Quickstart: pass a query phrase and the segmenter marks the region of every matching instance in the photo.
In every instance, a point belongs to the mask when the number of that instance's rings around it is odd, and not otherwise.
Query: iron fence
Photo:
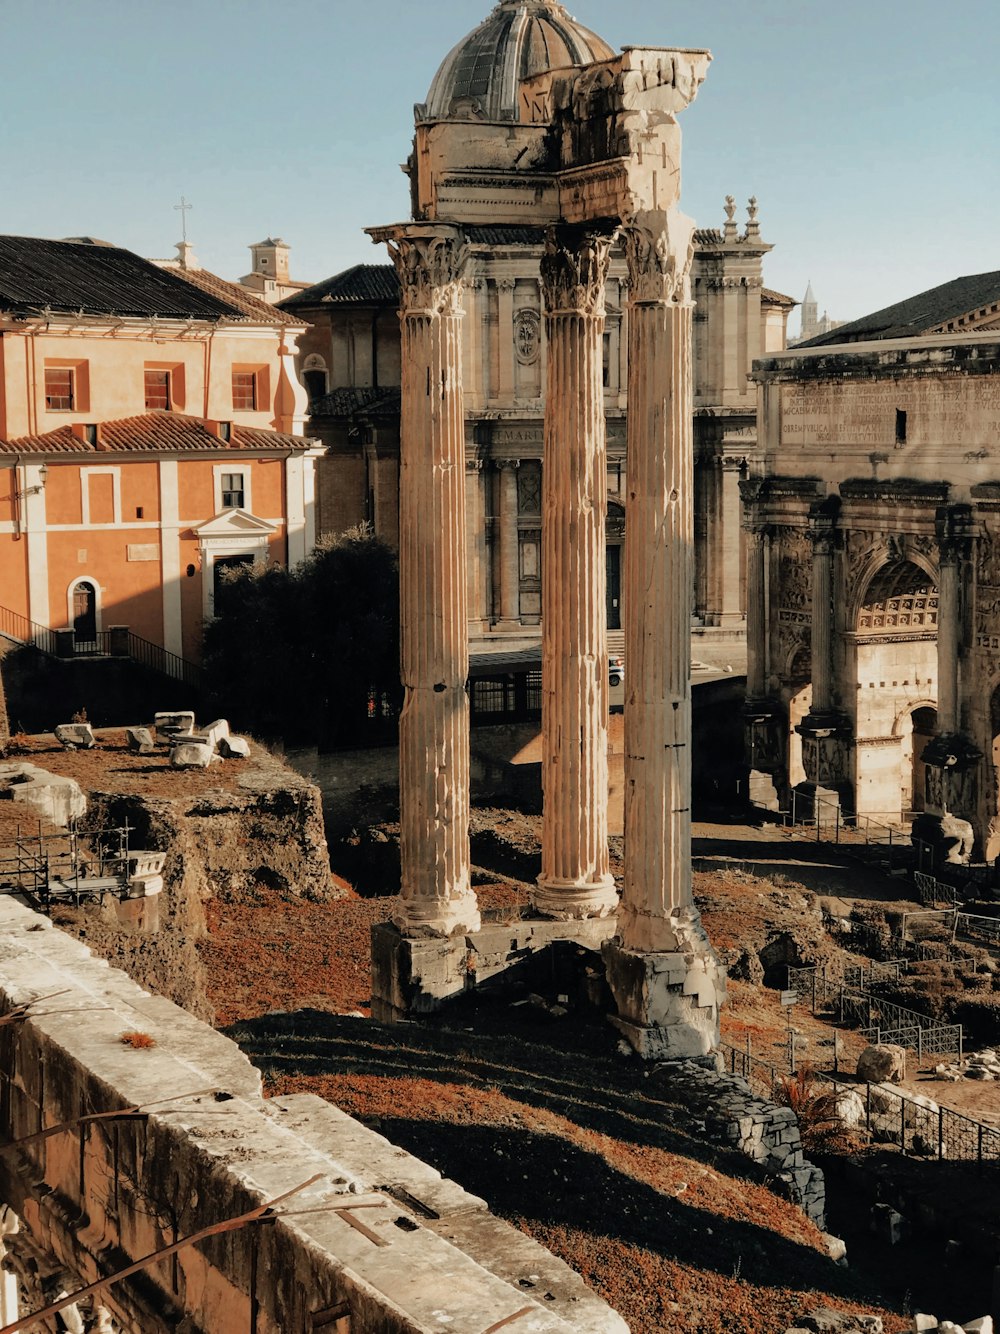
[[[980,1169],[986,1165],[1000,1162],[1000,1131],[934,1102],[884,1085],[860,1084],[833,1076],[816,1076],[816,1082],[822,1090],[835,1096],[838,1116],[846,1129],[864,1133],[872,1144],[890,1145],[911,1156],[977,1164]],[[755,1056],[748,1045],[744,1051],[728,1043],[721,1043],[721,1053],[728,1071],[745,1079],[759,1096],[772,1101],[777,1088],[793,1074]]]

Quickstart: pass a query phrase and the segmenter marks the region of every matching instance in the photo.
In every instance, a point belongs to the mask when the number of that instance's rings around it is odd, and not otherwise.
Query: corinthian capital
[[[463,278],[469,251],[463,234],[459,229],[436,226],[426,230],[418,225],[371,230],[372,239],[386,243],[401,284],[401,310],[403,314],[461,315],[463,310]]]
[[[541,261],[541,276],[546,313],[550,315],[571,313],[603,317],[605,285],[609,269],[613,234],[584,226],[557,225],[547,228],[544,254]]]
[[[629,271],[632,302],[669,302],[678,303],[690,301],[690,270],[694,253],[694,223],[674,207],[668,210],[651,210],[638,213],[622,230]]]

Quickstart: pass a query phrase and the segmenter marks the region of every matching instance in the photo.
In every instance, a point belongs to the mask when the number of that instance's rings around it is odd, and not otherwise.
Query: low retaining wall
[[[511,1334],[625,1334],[628,1327],[568,1267],[519,1232],[491,1216],[481,1201],[319,1098],[301,1095],[264,1100],[259,1073],[232,1042],[161,997],[154,997],[14,899],[0,897],[0,1015],[25,1007],[24,1017],[0,1026],[0,1134],[10,1142],[65,1123],[55,1134],[0,1153],[0,1199],[20,1216],[21,1230],[3,1240],[17,1269],[40,1280],[28,1298],[37,1310],[44,1287],[41,1254],[59,1283],[71,1292],[206,1227],[235,1218],[317,1177],[280,1207],[278,1219],[206,1239],[105,1290],[100,1299],[128,1334],[308,1334],[421,1334],[445,1329],[480,1334],[510,1325]],[[123,1115],[80,1121],[107,1112]]]

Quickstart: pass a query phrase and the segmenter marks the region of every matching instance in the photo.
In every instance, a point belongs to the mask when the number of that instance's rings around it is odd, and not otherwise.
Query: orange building
[[[307,403],[292,366],[303,325],[232,284],[194,267],[165,268],[103,243],[0,237],[0,628],[17,638],[31,637],[22,621],[53,630],[72,629],[60,642],[90,652],[114,625],[187,661],[198,661],[204,620],[212,615],[220,571],[238,562],[297,564],[315,542],[314,461],[322,451],[301,433]]]

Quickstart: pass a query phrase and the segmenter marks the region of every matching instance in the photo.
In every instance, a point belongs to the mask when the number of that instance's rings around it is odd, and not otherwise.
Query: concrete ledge
[[[627,1325],[563,1263],[488,1213],[482,1201],[316,1097],[300,1096],[264,1101],[259,1073],[231,1041],[162,998],[150,995],[41,917],[9,898],[0,898],[0,1012],[29,1005],[26,1018],[6,1028],[7,1056],[0,1133],[8,1141],[34,1135],[41,1126],[67,1125],[67,1130],[0,1156],[0,1197],[21,1217],[21,1233],[8,1239],[13,1257],[20,1236],[28,1255],[42,1251],[80,1287],[175,1239],[233,1217],[318,1177],[284,1206],[291,1215],[206,1241],[107,1290],[105,1303],[128,1334],[237,1334],[254,1326],[262,1334],[305,1334],[317,1313],[345,1308],[351,1334],[406,1334],[447,1328],[474,1331],[517,1320],[518,1334],[627,1334]],[[148,1108],[142,1116],[78,1124],[80,1115],[133,1108]],[[154,1044],[124,1045],[123,1032],[142,1034]]]

